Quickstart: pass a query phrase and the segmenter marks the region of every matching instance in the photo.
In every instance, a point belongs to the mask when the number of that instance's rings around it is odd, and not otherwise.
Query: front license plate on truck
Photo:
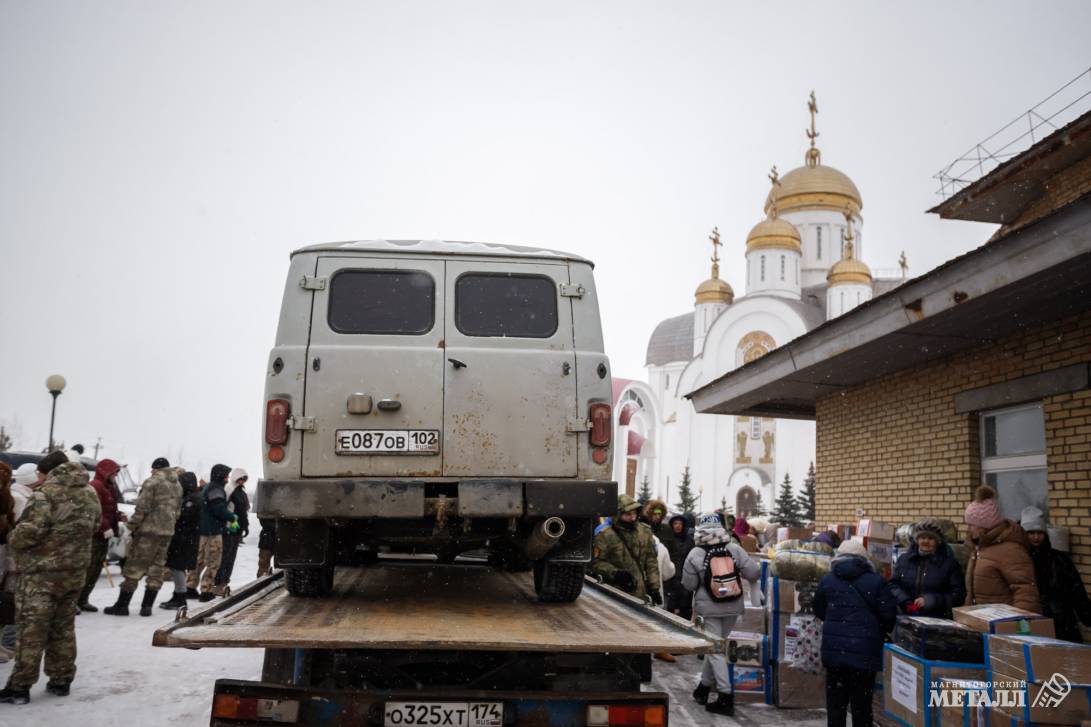
[[[440,440],[439,432],[435,430],[337,430],[335,436],[335,450],[337,454],[350,455],[395,454],[439,454]]]
[[[494,702],[445,703],[423,702],[387,702],[384,709],[384,727],[503,727],[503,707],[501,703]]]

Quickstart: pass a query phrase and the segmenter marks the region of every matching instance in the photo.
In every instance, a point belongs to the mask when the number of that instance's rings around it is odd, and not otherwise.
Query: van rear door
[[[436,476],[441,475],[444,371],[443,340],[444,262],[435,260],[352,257],[320,257],[317,264],[315,292],[312,308],[306,378],[302,475],[307,476]]]
[[[578,416],[571,299],[560,297],[560,285],[570,282],[567,263],[541,263],[448,261],[446,279],[446,335],[444,401],[444,475],[466,477],[575,477],[577,436],[568,432],[569,420]]]

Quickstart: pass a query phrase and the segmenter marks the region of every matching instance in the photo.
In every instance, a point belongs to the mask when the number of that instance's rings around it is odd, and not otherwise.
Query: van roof
[[[593,266],[593,262],[576,254],[542,248],[514,245],[489,243],[436,240],[362,240],[354,241],[323,243],[307,246],[293,251],[293,256],[299,253],[320,251],[339,252],[375,252],[409,254],[429,254],[531,258],[576,261]]]

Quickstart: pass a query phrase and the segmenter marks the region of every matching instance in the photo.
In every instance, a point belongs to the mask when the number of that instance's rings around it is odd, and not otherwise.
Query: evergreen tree
[[[770,518],[781,525],[787,527],[799,527],[803,524],[798,502],[792,491],[791,477],[786,473],[785,478],[781,485],[780,492],[775,502],[773,510],[770,514]]]
[[[759,494],[748,517],[764,517],[769,514],[764,505],[763,499],[760,494]]]
[[[645,475],[641,482],[641,486],[638,495],[638,501],[644,504],[653,499],[653,495],[651,491],[650,484],[648,477]]]
[[[696,514],[696,509],[699,504],[699,496],[693,492],[689,468],[687,465],[683,471],[678,494],[679,501],[675,506],[682,514]]]
[[[807,475],[802,485],[803,492],[798,498],[798,506],[801,518],[806,521],[814,522],[816,517],[816,476],[814,464],[811,461]]]

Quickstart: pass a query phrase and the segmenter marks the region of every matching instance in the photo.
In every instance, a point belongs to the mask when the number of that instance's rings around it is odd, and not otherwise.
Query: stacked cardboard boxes
[[[1004,604],[982,604],[957,607],[953,609],[954,620],[976,631],[988,634],[1032,634],[1050,637],[1055,636],[1053,619]]]
[[[805,627],[812,624],[817,619],[813,614],[813,600],[817,583],[793,581],[770,575],[767,580],[766,600],[769,652],[772,668],[772,685],[771,692],[773,703],[782,708],[813,708],[825,706],[824,673],[813,674],[791,666],[799,640]]]
[[[876,563],[880,573],[885,579],[889,579],[892,574],[894,559],[894,542],[896,527],[892,524],[870,519],[861,519],[857,526],[857,533],[852,538],[863,545],[866,550]]]
[[[927,659],[893,644],[887,644],[884,648],[884,697],[885,713],[903,725],[915,727],[934,727],[942,717],[939,713],[940,707],[932,698],[933,691],[937,689],[941,679],[948,678],[976,681],[984,681],[986,677],[985,664],[971,664]]]
[[[738,631],[732,631],[726,642],[726,655],[729,666],[728,670],[736,701],[745,702],[768,702],[770,685],[769,660],[769,640],[767,635],[759,632],[753,633]]]
[[[1022,685],[1020,699],[997,700],[991,711],[998,713],[998,721],[1020,720],[1026,724],[1069,725],[1091,719],[1091,646],[1069,642],[1043,636],[1019,634],[994,634],[987,637],[990,695],[994,696],[1002,684],[1014,683]]]

